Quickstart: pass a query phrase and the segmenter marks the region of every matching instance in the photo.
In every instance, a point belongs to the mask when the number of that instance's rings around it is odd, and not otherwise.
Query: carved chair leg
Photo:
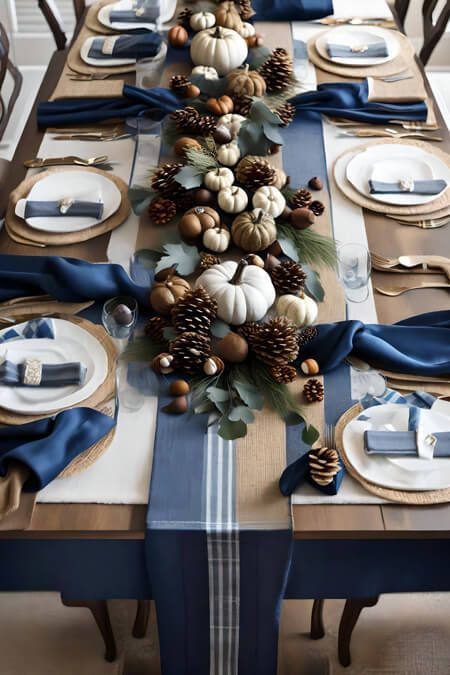
[[[338,654],[340,664],[345,667],[349,666],[351,662],[350,645],[352,634],[362,610],[366,607],[371,607],[377,604],[379,596],[362,599],[347,599],[344,608],[339,626],[338,645]]]
[[[115,641],[106,600],[71,600],[61,597],[62,603],[68,607],[83,607],[90,610],[94,618],[102,636],[105,646],[105,660],[111,662],[115,660],[117,654]]]
[[[132,633],[135,638],[141,638],[145,637],[148,625],[150,615],[151,605],[149,600],[138,600],[137,605],[137,611],[133,628]]]
[[[311,615],[311,621],[310,638],[314,640],[323,638],[325,634],[325,630],[323,620],[323,610],[325,599],[315,599],[313,605]]]

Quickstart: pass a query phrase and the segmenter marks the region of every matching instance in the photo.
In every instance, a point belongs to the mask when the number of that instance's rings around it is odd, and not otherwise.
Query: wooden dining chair
[[[77,24],[81,17],[82,17],[85,10],[86,6],[85,0],[73,0],[74,12]]]
[[[6,31],[0,22],[0,140],[3,137],[22,86],[23,78],[21,73],[11,60],[9,53],[10,49],[9,40]],[[2,92],[7,74],[11,77],[13,82],[13,87],[6,104]]]
[[[447,25],[450,19],[450,0],[449,0],[436,12],[440,0],[423,0],[422,7],[423,44],[418,56],[424,66],[428,63],[431,55],[446,30]],[[404,30],[405,19],[410,5],[410,0],[395,0],[394,7],[401,29]]]
[[[67,42],[67,38],[63,21],[57,6],[55,0],[38,0],[38,6],[42,13],[52,33],[58,50],[63,50],[65,47]]]

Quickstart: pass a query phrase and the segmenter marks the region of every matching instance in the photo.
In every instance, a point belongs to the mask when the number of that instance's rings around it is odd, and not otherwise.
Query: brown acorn
[[[188,394],[190,390],[189,383],[184,380],[180,379],[175,381],[170,384],[169,390],[170,394],[174,396],[184,396]]]
[[[196,204],[204,206],[210,206],[215,204],[215,198],[212,192],[205,188],[199,188],[193,193],[193,197]]]
[[[199,142],[193,138],[185,137],[180,137],[175,143],[174,148],[175,154],[179,156],[184,157],[187,150],[192,149],[197,150],[201,150],[201,146]]]
[[[249,254],[246,258],[248,264],[250,265],[254,265],[263,269],[265,265],[264,261],[259,255],[255,254]]]
[[[278,257],[282,255],[282,249],[277,239],[266,251],[275,257]]]
[[[246,39],[247,45],[249,48],[262,46],[264,43],[264,38],[262,34],[254,34],[256,35],[248,36]]]
[[[166,375],[171,373],[174,371],[173,362],[173,357],[171,354],[163,352],[158,355],[152,360],[151,365],[152,369],[157,373]]]
[[[184,414],[188,409],[189,405],[186,396],[178,396],[172,400],[169,404],[161,408],[162,411],[169,414]]]
[[[227,126],[222,125],[218,125],[213,134],[213,138],[217,145],[222,145],[231,142],[232,138],[231,133]]]
[[[315,176],[309,179],[308,185],[311,189],[316,190],[318,191],[323,189],[323,183],[319,176]]]
[[[248,352],[248,343],[243,337],[234,332],[230,332],[220,340],[217,346],[217,354],[225,361],[231,363],[241,363],[247,358]]]
[[[314,375],[318,374],[320,369],[319,365],[315,359],[309,358],[311,359],[307,359],[301,363],[301,370],[304,374],[309,375]]]
[[[215,355],[213,355],[207,359],[203,365],[203,370],[206,375],[211,376],[219,375],[224,371],[225,365],[221,358]]]
[[[176,25],[171,28],[168,33],[168,40],[170,45],[174,48],[180,48],[184,46],[187,42],[189,38],[187,30],[181,25]]]
[[[304,206],[303,208],[297,208],[292,211],[290,217],[290,222],[293,227],[300,230],[305,229],[309,227],[314,223],[315,219],[314,213]]]

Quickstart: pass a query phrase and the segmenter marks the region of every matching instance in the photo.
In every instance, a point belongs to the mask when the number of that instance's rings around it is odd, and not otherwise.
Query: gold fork
[[[423,289],[439,288],[443,288],[450,289],[450,284],[441,282],[422,282],[421,284],[409,286],[398,286],[390,288],[379,287],[375,287],[375,290],[379,293],[391,297],[395,297],[412,290]]]
[[[372,267],[380,271],[387,271],[399,273],[443,273],[450,279],[450,259],[445,257],[432,255],[402,255],[397,258],[388,258],[371,253]]]

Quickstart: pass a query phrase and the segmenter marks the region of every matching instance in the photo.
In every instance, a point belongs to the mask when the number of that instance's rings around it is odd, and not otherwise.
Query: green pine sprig
[[[335,269],[337,259],[336,246],[333,239],[323,235],[310,228],[302,230],[298,230],[285,223],[277,223],[277,229],[279,238],[289,240],[293,245],[297,252],[299,261],[308,264]]]

